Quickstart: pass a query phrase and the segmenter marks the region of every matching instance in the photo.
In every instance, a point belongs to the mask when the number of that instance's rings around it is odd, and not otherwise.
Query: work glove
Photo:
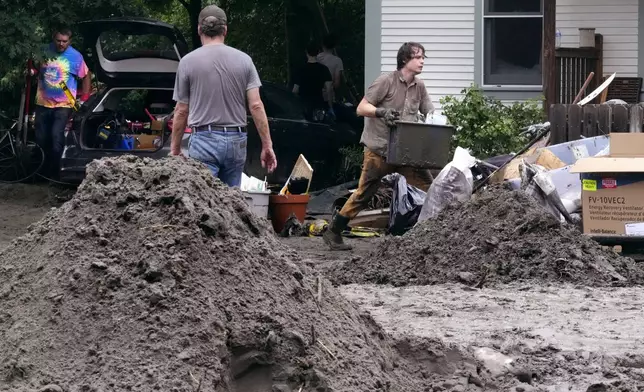
[[[394,109],[378,108],[375,113],[377,118],[382,118],[387,125],[391,127],[396,126],[396,121],[399,120],[400,116],[400,112]]]

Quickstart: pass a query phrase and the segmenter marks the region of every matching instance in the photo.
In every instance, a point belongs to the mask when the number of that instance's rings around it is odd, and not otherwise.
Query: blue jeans
[[[210,169],[215,177],[217,177],[223,182],[232,187],[239,187],[241,184],[241,179],[247,155],[247,133],[240,132],[200,131],[192,134],[189,141],[189,156],[207,165]]]
[[[45,154],[45,161],[43,166],[44,175],[57,176],[60,166],[60,161],[64,147],[64,133],[67,122],[72,112],[72,108],[49,108],[37,105],[35,112],[35,134],[36,142],[43,150]]]

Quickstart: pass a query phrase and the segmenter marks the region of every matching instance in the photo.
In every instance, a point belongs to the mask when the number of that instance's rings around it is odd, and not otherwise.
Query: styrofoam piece
[[[549,150],[562,161],[567,165],[572,165],[579,159],[590,156],[595,156],[610,144],[608,135],[603,135],[594,137],[582,139],[545,147],[544,148]]]

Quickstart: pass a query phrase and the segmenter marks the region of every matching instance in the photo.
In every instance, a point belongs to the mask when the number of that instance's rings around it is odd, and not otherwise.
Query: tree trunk
[[[193,46],[193,50],[201,46],[201,41],[198,32],[198,16],[201,11],[202,7],[202,0],[190,0],[189,7],[188,11],[190,20],[192,41]]]
[[[287,41],[288,87],[292,89],[293,83],[293,78],[297,71],[306,61],[305,49],[310,36],[310,25],[306,14],[301,7],[299,0],[288,0],[286,3],[286,30],[288,38]]]
[[[297,69],[305,63],[306,59],[306,46],[312,38],[321,44],[322,37],[326,34],[323,18],[321,17],[318,5],[317,0],[287,0],[285,3],[287,44],[288,84],[289,88],[292,87],[292,78]]]

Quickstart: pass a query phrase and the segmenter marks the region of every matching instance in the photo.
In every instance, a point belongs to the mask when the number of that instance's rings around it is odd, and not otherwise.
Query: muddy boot
[[[345,251],[353,248],[349,245],[344,243],[341,233],[345,230],[349,222],[349,218],[339,215],[336,215],[331,224],[324,233],[323,236],[324,241],[328,244],[331,250],[340,250]]]

